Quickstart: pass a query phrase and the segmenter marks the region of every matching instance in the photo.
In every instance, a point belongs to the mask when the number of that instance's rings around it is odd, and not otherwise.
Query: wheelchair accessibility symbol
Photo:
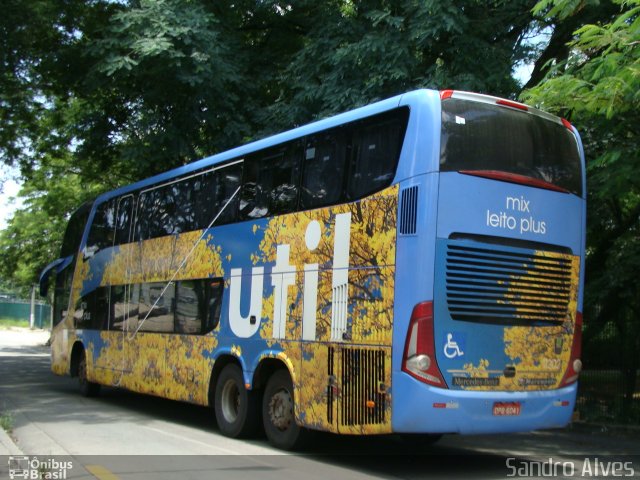
[[[453,332],[455,333],[446,333],[446,341],[444,345],[444,353],[447,358],[451,359],[462,356],[464,355],[465,341],[465,336],[464,334]]]

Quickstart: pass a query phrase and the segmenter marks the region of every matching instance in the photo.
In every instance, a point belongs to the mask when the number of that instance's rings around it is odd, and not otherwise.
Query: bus
[[[567,121],[511,100],[460,91],[417,90],[262,139],[118,189],[79,207],[69,220],[59,257],[41,273],[42,294],[50,282],[55,287],[51,361],[53,373],[78,377],[83,395],[96,395],[101,384],[211,407],[222,435],[244,437],[263,428],[270,443],[284,449],[296,449],[313,430],[355,435],[404,434],[410,438],[437,439],[439,435],[512,432],[564,426],[571,420],[580,369],[586,206],[584,153],[577,130]]]

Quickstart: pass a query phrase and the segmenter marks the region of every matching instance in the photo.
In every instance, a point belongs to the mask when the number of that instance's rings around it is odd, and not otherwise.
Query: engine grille
[[[340,419],[341,425],[349,426],[385,423],[386,401],[386,394],[384,385],[385,375],[385,352],[381,350],[355,349],[343,349],[341,357],[341,368],[342,376],[341,380],[342,396],[340,407]]]
[[[569,314],[569,305],[572,293],[573,256],[564,254],[537,251],[509,250],[496,246],[482,246],[470,245],[466,242],[451,242],[447,243],[446,262],[446,297],[450,316],[455,320],[511,324],[522,324],[537,323],[562,324]]]

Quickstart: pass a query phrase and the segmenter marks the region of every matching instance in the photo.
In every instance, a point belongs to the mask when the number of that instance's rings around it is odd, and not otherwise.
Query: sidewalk
[[[23,453],[6,432],[0,427],[0,457],[14,455],[23,455]]]
[[[2,348],[23,347],[40,347],[45,345],[49,339],[51,331],[47,330],[36,329],[32,330],[28,328],[18,327],[12,327],[4,328],[0,327],[0,357],[2,354]]]
[[[39,352],[46,348],[44,344],[49,340],[50,332],[46,330],[24,328],[18,327],[11,327],[7,328],[0,328],[0,357],[3,357],[3,348],[27,347],[26,352],[36,348]],[[12,455],[23,455],[23,453],[10,436],[4,429],[0,428],[0,457]]]

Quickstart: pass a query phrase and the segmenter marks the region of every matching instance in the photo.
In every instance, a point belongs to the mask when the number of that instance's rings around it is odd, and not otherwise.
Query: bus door
[[[113,272],[108,280],[110,287],[109,338],[111,347],[108,353],[108,360],[109,368],[114,372],[112,384],[120,385],[123,375],[131,371],[131,356],[128,350],[128,338],[133,335],[137,325],[139,290],[139,284],[132,284],[135,253],[137,247],[132,238],[133,232],[132,225],[133,211],[135,203],[133,195],[127,195],[117,201],[114,241],[114,247],[116,248],[115,263],[111,264]]]

